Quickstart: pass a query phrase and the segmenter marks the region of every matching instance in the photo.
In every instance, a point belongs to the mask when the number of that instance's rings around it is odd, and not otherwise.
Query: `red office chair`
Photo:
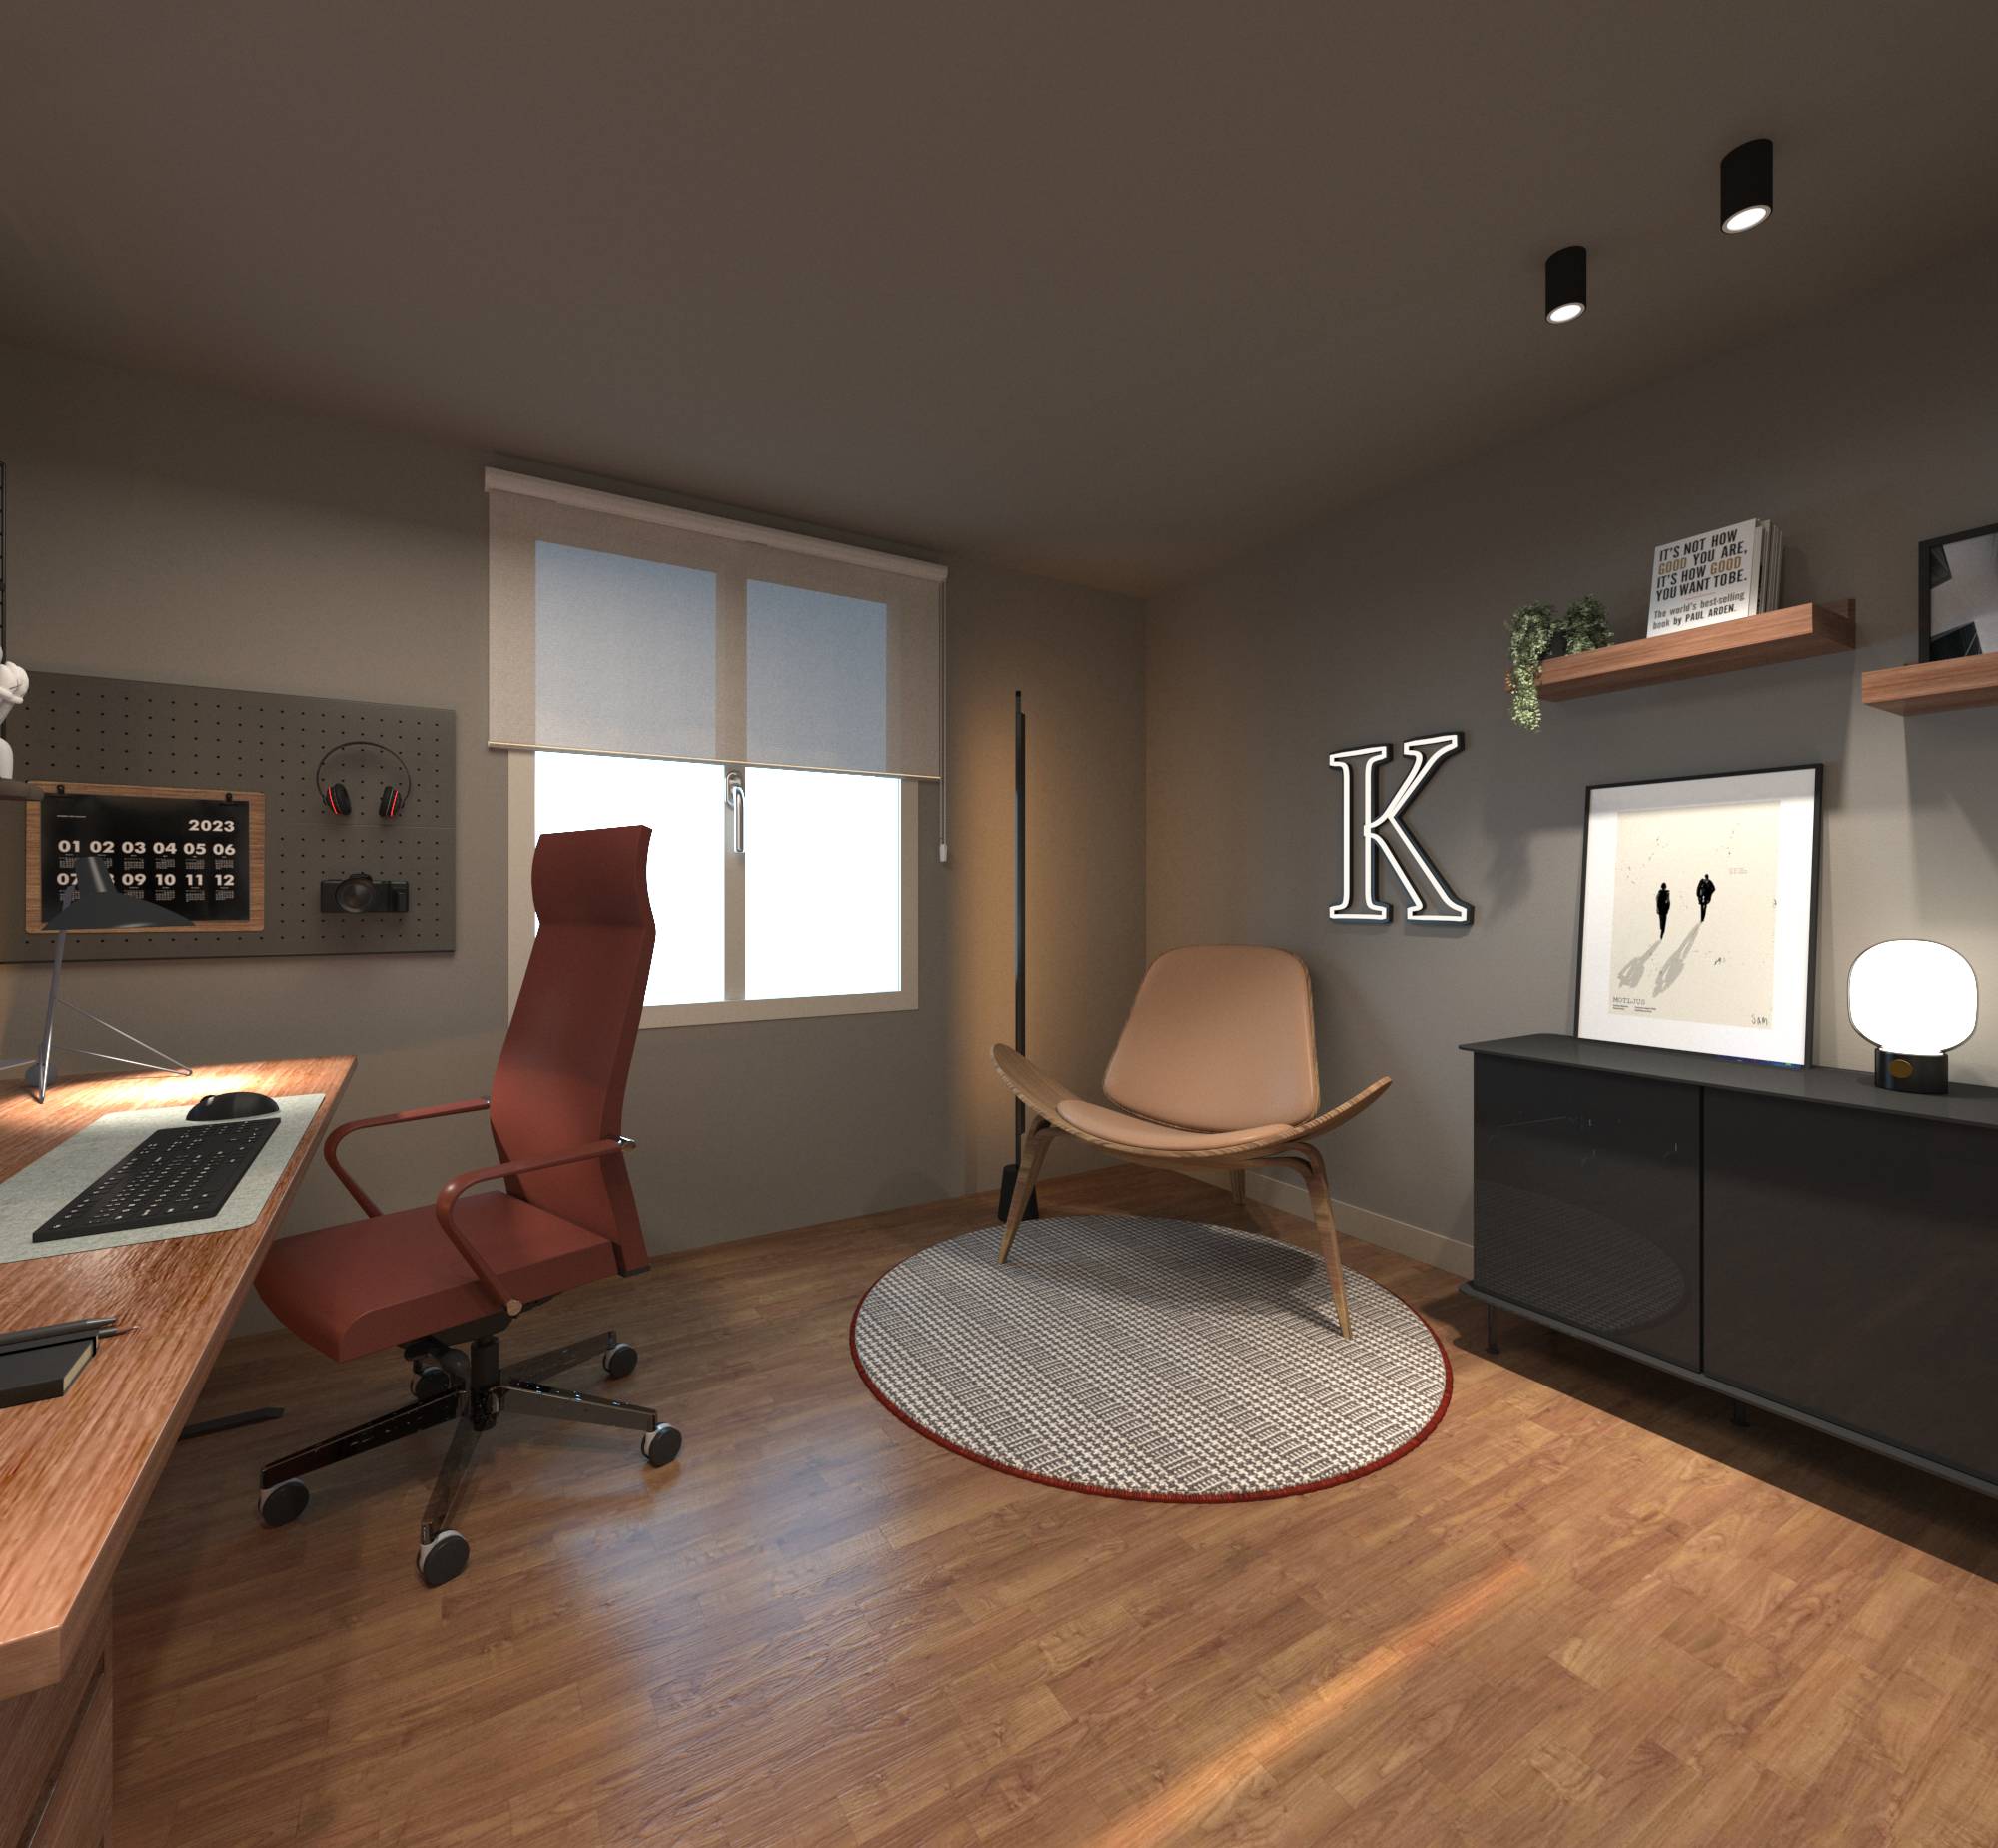
[[[414,1402],[272,1463],[261,1472],[260,1515],[272,1527],[297,1519],[309,1500],[304,1474],[447,1421],[459,1422],[420,1528],[419,1569],[427,1585],[442,1585],[466,1569],[470,1545],[449,1521],[478,1439],[505,1409],[639,1430],[645,1460],[661,1467],[679,1453],[681,1434],[652,1410],[544,1385],[545,1378],[596,1356],[611,1379],[630,1374],[638,1355],[611,1333],[540,1355],[501,1375],[498,1337],[527,1308],[602,1277],[642,1273],[649,1262],[624,1162],[621,1106],[655,936],[645,877],[649,829],[633,827],[543,836],[535,849],[531,886],[539,925],[490,1096],[345,1123],[327,1138],[326,1161],[369,1217],[275,1243],[257,1279],[258,1293],[286,1327],[338,1362],[400,1345],[412,1365]],[[450,1180],[431,1205],[385,1215],[340,1164],[339,1145],[356,1130],[488,1109],[500,1162]],[[498,1180],[503,1191],[470,1192]]]

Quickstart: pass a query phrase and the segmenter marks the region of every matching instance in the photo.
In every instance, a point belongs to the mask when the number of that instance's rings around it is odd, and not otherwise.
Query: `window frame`
[[[884,1013],[918,1008],[919,930],[918,783],[901,777],[902,807],[901,905],[901,986],[895,990],[855,994],[741,999],[649,1005],[641,1010],[639,1025],[644,1029]],[[517,997],[534,937],[531,866],[536,837],[534,799],[536,751],[507,750],[508,1008]],[[742,773],[746,767],[771,767],[733,761],[723,766],[728,773]],[[739,970],[740,946],[729,944],[729,967]],[[741,918],[740,901],[730,905],[731,916]],[[739,865],[731,869],[731,881],[740,880]]]

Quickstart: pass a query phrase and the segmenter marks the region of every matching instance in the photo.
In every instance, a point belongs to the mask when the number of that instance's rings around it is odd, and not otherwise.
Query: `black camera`
[[[409,884],[401,880],[378,880],[364,873],[354,873],[341,879],[323,880],[320,886],[320,909],[322,913],[355,915],[405,913],[409,910]]]

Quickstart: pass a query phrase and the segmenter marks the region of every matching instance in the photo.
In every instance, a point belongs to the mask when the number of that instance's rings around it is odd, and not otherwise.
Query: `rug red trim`
[[[1385,1468],[1410,1453],[1435,1431],[1448,1408],[1454,1391],[1454,1373],[1448,1351],[1432,1325],[1406,1301],[1371,1278],[1367,1281],[1400,1301],[1436,1343],[1446,1379],[1438,1407],[1424,1426],[1397,1449],[1360,1467],[1314,1481],[1265,1490],[1204,1494],[1130,1490],[1080,1482],[1033,1472],[997,1460],[968,1449],[914,1419],[884,1393],[868,1374],[857,1352],[857,1321],[867,1298],[905,1259],[881,1274],[857,1302],[849,1327],[849,1353],[858,1377],[877,1400],[899,1421],[945,1450],[993,1470],[1042,1485],[1100,1497],[1154,1502],[1215,1503],[1259,1501],[1304,1495],[1346,1483]]]

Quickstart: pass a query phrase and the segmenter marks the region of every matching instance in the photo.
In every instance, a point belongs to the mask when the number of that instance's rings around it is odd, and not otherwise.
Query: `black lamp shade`
[[[1738,145],[1724,157],[1721,167],[1721,227],[1725,232],[1737,233],[1754,228],[1767,220],[1773,212],[1773,142],[1765,137]]]
[[[1564,323],[1578,318],[1586,306],[1586,248],[1576,244],[1556,251],[1545,260],[1545,319],[1551,323]]]
[[[98,931],[183,926],[187,920],[162,906],[121,892],[114,886],[102,860],[91,855],[79,859],[79,896],[59,910],[53,928],[63,932],[82,930]]]

